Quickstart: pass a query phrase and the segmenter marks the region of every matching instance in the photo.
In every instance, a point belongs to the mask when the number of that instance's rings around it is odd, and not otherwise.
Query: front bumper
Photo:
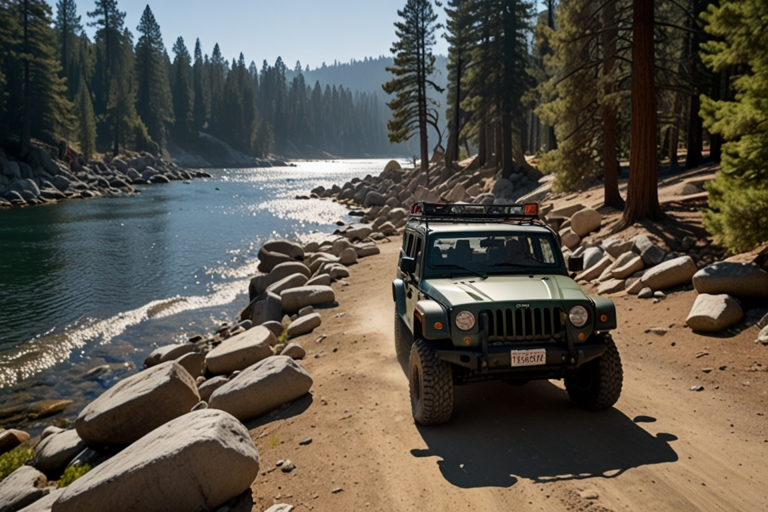
[[[484,351],[474,350],[440,349],[436,351],[439,358],[444,361],[470,370],[477,373],[490,374],[498,373],[523,378],[527,376],[538,377],[558,377],[566,370],[576,368],[603,355],[606,349],[606,343],[593,339],[588,344],[575,346],[572,350],[549,344],[536,344],[528,343],[516,345],[510,344],[502,346],[490,346]],[[511,367],[511,350],[520,350],[542,349],[546,349],[546,360],[544,365],[517,367]]]

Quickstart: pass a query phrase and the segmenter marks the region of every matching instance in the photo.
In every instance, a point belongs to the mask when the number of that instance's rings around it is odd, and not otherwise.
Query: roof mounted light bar
[[[539,218],[539,207],[538,203],[498,205],[484,205],[461,203],[440,203],[416,202],[411,207],[410,212],[412,217],[419,217],[425,220],[442,220],[446,221],[464,219],[481,219],[501,221],[509,219],[524,219],[533,220]]]

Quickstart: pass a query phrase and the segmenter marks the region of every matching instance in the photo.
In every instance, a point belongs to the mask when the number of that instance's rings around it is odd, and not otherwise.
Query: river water
[[[305,241],[333,232],[336,221],[353,222],[345,207],[329,201],[294,199],[318,185],[330,186],[381,172],[388,160],[350,160],[330,162],[297,162],[296,167],[261,169],[222,169],[210,171],[214,178],[142,187],[140,195],[65,202],[57,205],[0,211],[0,408],[42,399],[59,398],[75,400],[70,416],[116,381],[141,368],[146,355],[159,345],[184,341],[189,335],[210,333],[217,322],[233,318],[247,302],[247,281],[256,272],[258,248],[270,236]]]

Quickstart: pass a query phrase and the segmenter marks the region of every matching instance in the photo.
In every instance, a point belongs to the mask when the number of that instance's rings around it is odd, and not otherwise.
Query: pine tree
[[[55,46],[55,34],[51,26],[51,11],[48,5],[38,0],[26,0],[9,6],[9,14],[16,17],[16,22],[11,26],[18,27],[18,33],[12,37],[11,54],[5,57],[6,68],[5,73],[9,96],[12,101],[8,103],[9,128],[21,135],[20,151],[22,156],[29,151],[32,136],[37,137],[54,143],[58,137],[66,137],[73,123],[71,112],[72,105],[67,98],[65,80],[59,76],[60,67]]]
[[[192,116],[193,98],[191,74],[191,57],[186,47],[182,37],[178,37],[172,49],[175,56],[172,64],[174,80],[172,91],[176,133],[181,138],[188,137],[191,132],[193,118]]]
[[[395,23],[397,39],[393,44],[391,50],[395,57],[393,66],[386,69],[395,76],[392,80],[382,85],[386,93],[397,95],[388,105],[393,113],[393,119],[388,122],[389,140],[394,143],[408,141],[414,134],[419,133],[421,160],[421,169],[428,174],[429,162],[429,154],[427,124],[434,124],[437,129],[437,102],[428,96],[429,88],[438,93],[443,91],[429,77],[434,71],[435,58],[431,50],[436,41],[435,36],[437,15],[433,12],[431,0],[407,0],[404,10],[398,10],[398,16],[403,20]]]
[[[123,119],[123,110],[114,106],[124,104],[124,98],[118,99],[114,98],[116,92],[113,88],[121,87],[123,93],[129,89],[128,84],[123,84],[121,74],[126,70],[122,61],[125,54],[121,49],[125,13],[118,9],[117,0],[97,0],[94,10],[87,13],[89,17],[95,19],[89,25],[97,28],[96,36],[97,54],[96,73],[92,90],[95,94],[94,108],[97,118],[101,120],[102,133],[106,136],[108,131],[112,130],[113,152],[116,156],[119,148],[120,132],[122,123],[113,117],[116,113]]]
[[[59,0],[57,4],[57,13],[54,22],[54,26],[59,36],[60,52],[61,75],[67,79],[68,93],[70,99],[74,99],[79,83],[79,67],[77,66],[79,45],[78,37],[82,31],[81,18],[77,13],[77,7],[74,0]]]
[[[462,122],[461,102],[464,96],[462,89],[462,79],[468,63],[472,47],[471,30],[472,18],[470,14],[470,0],[448,0],[446,9],[447,19],[445,37],[449,45],[448,66],[448,104],[447,117],[450,123],[449,137],[445,157],[446,165],[450,167],[453,162],[459,160],[459,150]]]
[[[206,68],[203,59],[201,47],[199,38],[197,38],[194,51],[193,78],[193,88],[194,102],[192,114],[193,118],[192,127],[194,131],[202,130],[206,125],[208,117],[210,94],[207,87],[207,81],[205,77]]]
[[[626,206],[619,228],[630,226],[638,220],[646,219],[656,221],[661,220],[664,216],[658,201],[657,168],[657,123],[654,62],[654,2],[635,2],[633,15],[632,92],[632,127],[630,161],[630,174],[628,184]]]
[[[706,185],[709,192],[709,207],[704,216],[705,225],[717,240],[733,252],[747,251],[768,239],[768,123],[768,31],[765,21],[768,17],[768,4],[761,0],[721,0],[719,6],[710,5],[703,15],[707,33],[719,39],[703,44],[702,60],[712,71],[719,73],[730,68],[739,70],[731,81],[735,94],[732,100],[718,100],[705,96],[701,98],[701,114],[708,130],[723,137],[727,142],[723,147],[723,169],[714,181]]]
[[[86,159],[90,159],[95,151],[96,137],[96,122],[93,109],[91,97],[84,78],[81,73],[79,79],[80,83],[78,85],[74,103],[75,113],[78,120],[78,127],[76,137],[80,151]]]
[[[146,126],[150,137],[158,144],[161,149],[166,147],[166,138],[167,126],[174,122],[173,108],[167,72],[164,61],[165,55],[165,49],[160,28],[149,6],[147,4],[136,30],[141,34],[136,45],[136,72],[138,84],[136,108],[139,116]]]
[[[226,121],[222,114],[222,108],[224,100],[224,85],[228,67],[226,60],[222,56],[218,43],[216,43],[211,56],[209,76],[210,82],[210,122],[213,133],[225,127]]]

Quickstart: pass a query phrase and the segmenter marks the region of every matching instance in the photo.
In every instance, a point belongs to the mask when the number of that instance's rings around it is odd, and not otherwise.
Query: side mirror
[[[569,256],[567,266],[569,272],[579,272],[583,270],[584,259],[582,255],[577,257],[573,256]]]
[[[400,267],[401,271],[407,274],[414,274],[416,267],[416,262],[414,258],[411,258],[404,256],[401,258]]]

